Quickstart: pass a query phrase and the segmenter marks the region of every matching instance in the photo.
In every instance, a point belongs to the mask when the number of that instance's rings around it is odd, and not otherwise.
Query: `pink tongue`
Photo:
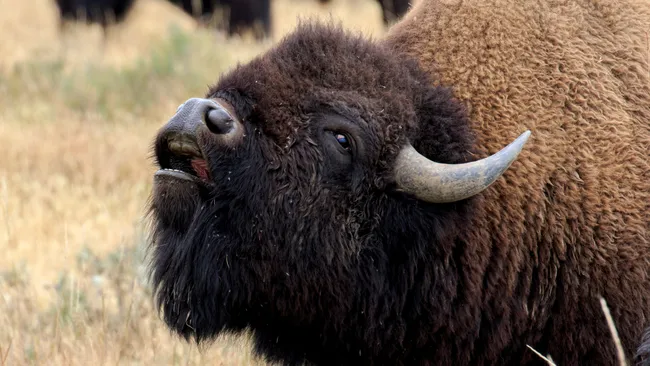
[[[192,167],[200,178],[204,180],[208,180],[210,179],[207,167],[207,164],[205,160],[201,159],[192,159],[191,163]]]

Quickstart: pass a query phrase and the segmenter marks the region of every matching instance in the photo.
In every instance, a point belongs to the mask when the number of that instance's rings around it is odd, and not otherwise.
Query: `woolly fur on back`
[[[488,358],[495,357],[506,343],[530,344],[562,365],[584,364],[588,361],[614,365],[614,346],[596,297],[601,294],[608,302],[628,356],[632,355],[650,315],[650,3],[646,1],[547,1],[525,0],[435,1],[423,0],[387,35],[386,43],[417,58],[425,71],[444,84],[453,86],[457,97],[466,102],[479,146],[485,154],[497,151],[526,129],[532,130],[532,139],[509,171],[484,194],[477,221],[468,226],[467,243],[489,243],[488,247],[465,247],[465,295],[482,304],[481,309],[456,309],[458,319],[480,319],[473,329],[480,342],[465,343],[467,354],[486,352]]]

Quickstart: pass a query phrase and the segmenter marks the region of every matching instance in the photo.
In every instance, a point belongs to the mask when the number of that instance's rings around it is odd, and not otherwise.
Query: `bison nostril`
[[[232,116],[225,110],[221,108],[211,109],[206,113],[205,121],[207,126],[210,131],[216,134],[226,134],[230,132],[233,128],[234,122]]]
[[[225,102],[221,101],[217,99],[191,98],[177,108],[177,112],[169,121],[165,129],[170,132],[193,135],[197,134],[197,128],[205,126],[211,133],[221,135],[228,138],[225,140],[232,141],[236,137],[241,136],[238,132],[242,129],[238,125],[241,123],[230,113],[229,105]]]

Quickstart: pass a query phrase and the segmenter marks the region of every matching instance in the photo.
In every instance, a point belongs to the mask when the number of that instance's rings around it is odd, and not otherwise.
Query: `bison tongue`
[[[209,172],[207,166],[207,162],[203,159],[192,159],[191,163],[192,167],[197,174],[197,176],[204,180],[210,180]]]

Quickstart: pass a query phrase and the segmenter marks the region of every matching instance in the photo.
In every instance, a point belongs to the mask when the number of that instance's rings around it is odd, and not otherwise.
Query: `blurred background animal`
[[[105,37],[109,26],[122,22],[127,16],[132,7],[135,0],[55,0],[57,6],[59,11],[59,27],[60,31],[64,30],[66,23],[71,21],[78,22],[83,22],[89,24],[97,24],[101,25]]]
[[[201,25],[212,25],[226,30],[227,35],[242,34],[248,31],[252,31],[256,39],[267,38],[271,30],[270,0],[168,0],[173,4],[179,7],[185,12],[197,20]]]
[[[200,26],[222,30],[229,36],[238,35],[244,35],[250,32],[258,41],[269,37],[272,31],[271,0],[159,0],[167,1],[194,19]],[[69,22],[80,22],[88,24],[100,24],[105,39],[110,26],[123,22],[128,15],[136,0],[55,0],[59,13],[59,28],[62,33]],[[389,25],[395,22],[407,12],[411,4],[409,0],[376,0],[380,6],[382,19],[385,25]],[[328,7],[332,5],[332,0],[306,0],[306,2],[316,2]]]
[[[411,5],[412,0],[377,0],[381,6],[382,12],[383,20],[386,25],[390,25],[400,19],[408,10]],[[331,0],[317,0],[322,4],[327,4],[331,2]]]
[[[381,6],[384,23],[388,25],[397,21],[407,12],[410,6],[410,0],[378,0]]]

